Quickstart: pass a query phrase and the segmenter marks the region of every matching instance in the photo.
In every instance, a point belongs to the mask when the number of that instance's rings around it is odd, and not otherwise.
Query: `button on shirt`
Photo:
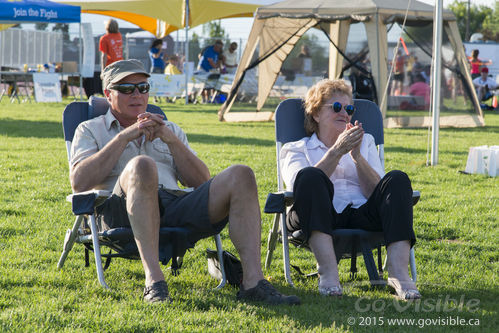
[[[316,165],[322,158],[328,150],[325,144],[321,142],[315,133],[310,137],[306,137],[298,141],[286,143],[281,149],[280,154],[280,160],[283,180],[287,186],[287,190],[292,191],[296,175],[303,168]],[[352,208],[358,208],[368,200],[362,193],[355,164],[349,154],[345,154],[341,158],[335,170],[330,178],[334,186],[334,195],[332,203],[337,213],[341,213],[347,205],[352,204]],[[361,155],[365,158],[371,167],[382,177],[384,176],[384,171],[379,158],[373,136],[369,134],[365,133],[361,144],[360,151]]]
[[[103,183],[96,186],[95,189],[112,191],[119,176],[129,161],[133,158],[139,155],[145,155],[150,157],[155,160],[158,170],[159,183],[166,189],[179,189],[178,182],[180,178],[172,155],[167,144],[162,141],[158,138],[152,141],[147,141],[142,138],[139,140],[134,140],[128,143],[114,168],[106,178]],[[71,167],[102,149],[110,141],[123,129],[112,113],[109,110],[106,114],[84,122],[80,124],[76,130],[72,143],[71,152]],[[165,125],[169,127],[178,138],[194,153],[196,153],[189,147],[186,135],[179,126],[169,121],[165,121]]]

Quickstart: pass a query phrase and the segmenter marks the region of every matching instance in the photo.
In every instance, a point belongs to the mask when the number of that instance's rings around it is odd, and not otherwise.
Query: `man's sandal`
[[[152,303],[171,303],[171,299],[169,295],[167,283],[164,281],[159,281],[154,283],[150,286],[145,288],[143,294],[143,298],[145,302]]]

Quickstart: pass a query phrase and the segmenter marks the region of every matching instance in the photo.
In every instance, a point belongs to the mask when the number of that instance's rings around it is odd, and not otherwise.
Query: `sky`
[[[222,26],[229,35],[229,38],[234,40],[247,39],[252,26],[253,18],[233,18],[229,19],[225,19],[221,20]],[[82,22],[91,22],[94,35],[99,35],[105,33],[104,23],[108,18],[107,16],[88,14],[82,14]],[[494,8],[496,0],[470,0],[471,5],[485,5],[489,7]],[[265,5],[278,2],[274,0],[256,0],[251,2]],[[118,20],[119,26],[132,28],[137,26],[125,21]],[[190,30],[195,31],[198,35],[202,35],[202,26],[198,26]],[[444,8],[449,4],[454,2],[454,0],[444,0]],[[430,4],[434,4],[435,0],[418,0]],[[185,34],[182,30],[179,34],[180,39],[184,39]],[[237,3],[239,1],[244,2],[244,0],[230,0]],[[176,32],[174,32],[172,36],[176,39]],[[465,0],[458,0],[461,2],[468,2]]]
[[[229,37],[236,40],[241,39],[247,39],[253,22],[253,18],[232,18],[230,19],[225,19],[221,20],[222,27],[229,33]],[[82,14],[82,22],[91,22],[94,34],[102,34],[105,32],[104,23],[108,18],[107,16],[88,14]],[[484,5],[493,8],[496,0],[470,0],[472,5]],[[122,20],[118,20],[120,27],[125,27],[132,28],[137,26]],[[264,5],[275,3],[275,0],[258,0],[252,2]],[[202,34],[202,26],[191,29],[199,35]],[[455,1],[454,0],[444,0],[444,8]],[[429,4],[433,4],[436,2],[432,0],[418,0]],[[183,39],[186,34],[183,32],[179,32],[179,37]],[[239,1],[244,2],[244,0],[230,0],[237,3]],[[172,36],[176,38],[175,31]],[[466,0],[460,0],[460,2],[466,2]]]

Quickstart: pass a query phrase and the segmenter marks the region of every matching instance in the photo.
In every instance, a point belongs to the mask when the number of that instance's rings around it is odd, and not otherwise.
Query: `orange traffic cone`
[[[493,108],[497,108],[498,106],[498,100],[496,95],[493,96],[492,104]]]

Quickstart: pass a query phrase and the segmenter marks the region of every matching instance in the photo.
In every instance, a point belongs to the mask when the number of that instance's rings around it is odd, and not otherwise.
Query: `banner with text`
[[[35,98],[36,102],[61,102],[62,100],[61,90],[59,78],[59,74],[55,73],[33,73],[33,78]]]
[[[150,96],[167,97],[183,96],[185,87],[185,77],[183,74],[175,75],[151,74],[149,80],[151,87],[150,92]]]

